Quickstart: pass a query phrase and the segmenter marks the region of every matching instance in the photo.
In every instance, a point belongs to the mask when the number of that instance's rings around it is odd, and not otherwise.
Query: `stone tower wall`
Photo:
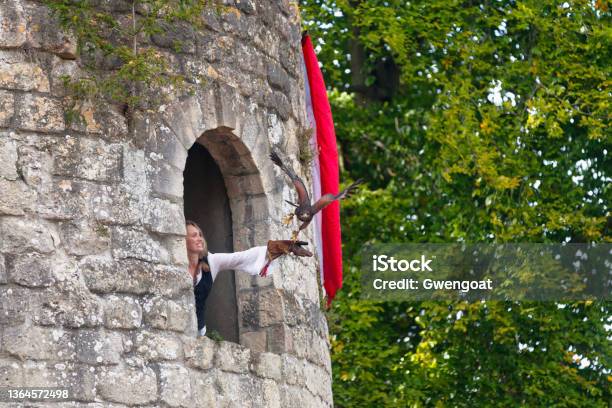
[[[197,140],[211,152],[223,174],[232,213],[235,251],[266,243],[268,238],[287,238],[289,234],[279,220],[292,209],[283,202],[295,193],[267,157],[272,148],[282,150],[302,176],[298,136],[305,128],[304,88],[300,60],[300,29],[297,5],[284,1],[229,0],[221,13],[206,13],[206,28],[182,38],[185,52],[177,53],[171,49],[172,36],[162,34],[151,39],[175,69],[192,80],[203,78],[194,95],[176,94],[171,102],[135,118],[133,135],[129,134],[126,119],[117,106],[82,105],[84,124],[67,124],[62,107],[62,74],[78,75],[80,68],[74,37],[61,31],[41,1],[1,0],[0,5],[0,387],[62,387],[71,390],[71,406],[150,406],[189,407],[204,406],[319,407],[332,405],[331,374],[326,321],[319,307],[316,259],[283,258],[277,272],[269,280],[236,273],[236,290],[240,344],[195,337],[195,310],[184,244],[183,173],[188,148]],[[105,1],[118,15],[126,11],[124,1]],[[312,243],[311,229],[303,236]]]

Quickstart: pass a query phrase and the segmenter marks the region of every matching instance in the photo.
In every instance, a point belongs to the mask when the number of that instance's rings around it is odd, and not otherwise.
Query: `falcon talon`
[[[293,213],[286,215],[282,220],[282,224],[285,226],[289,226],[292,222],[295,215],[295,213]]]

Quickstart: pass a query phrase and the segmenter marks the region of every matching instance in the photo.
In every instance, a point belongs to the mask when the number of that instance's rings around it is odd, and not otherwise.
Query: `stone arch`
[[[165,112],[164,122],[175,136],[174,143],[178,140],[183,149],[167,146],[165,150],[170,151],[175,158],[172,167],[176,167],[182,161],[184,167],[188,149],[197,142],[208,150],[221,171],[230,205],[232,221],[233,251],[239,251],[257,245],[265,245],[270,235],[270,223],[271,215],[262,171],[266,172],[271,171],[271,165],[267,163],[257,163],[252,152],[243,140],[238,136],[243,128],[243,124],[234,112],[244,111],[243,107],[236,107],[233,103],[226,106],[224,102],[219,102],[217,93],[208,93],[208,101],[191,97],[176,103]],[[278,345],[285,343],[283,331],[283,302],[271,279],[255,277],[237,273],[235,277],[238,331],[239,342],[256,351],[266,351],[283,352],[285,347]],[[267,307],[276,310],[272,315],[261,318],[261,305],[262,299]],[[268,341],[271,337],[280,341]],[[224,100],[233,98],[229,94]],[[180,179],[182,183],[182,166]]]

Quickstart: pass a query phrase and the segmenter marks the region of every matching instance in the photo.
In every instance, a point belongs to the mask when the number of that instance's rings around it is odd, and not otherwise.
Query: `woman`
[[[294,242],[289,240],[269,241],[267,246],[254,247],[244,251],[232,253],[208,253],[207,243],[200,227],[194,221],[186,221],[186,241],[189,263],[189,272],[193,280],[199,336],[203,336],[206,332],[205,317],[206,300],[209,294],[215,279],[219,272],[223,270],[236,270],[253,275],[266,276],[272,269],[272,261],[281,256],[290,252],[298,256],[313,256],[310,252],[303,248],[308,243],[301,241]]]

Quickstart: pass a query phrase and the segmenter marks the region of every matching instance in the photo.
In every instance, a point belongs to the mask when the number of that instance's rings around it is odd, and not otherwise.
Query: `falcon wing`
[[[352,184],[348,187],[336,195],[330,194],[325,194],[312,206],[313,210],[313,214],[317,213],[331,203],[336,200],[340,200],[347,197],[358,185],[362,184],[363,180],[360,179]]]
[[[293,170],[284,164],[276,152],[273,151],[270,155],[270,159],[287,174],[293,183],[298,195],[298,203],[300,207],[305,204],[310,205],[310,200],[308,192],[302,180],[297,176]]]

